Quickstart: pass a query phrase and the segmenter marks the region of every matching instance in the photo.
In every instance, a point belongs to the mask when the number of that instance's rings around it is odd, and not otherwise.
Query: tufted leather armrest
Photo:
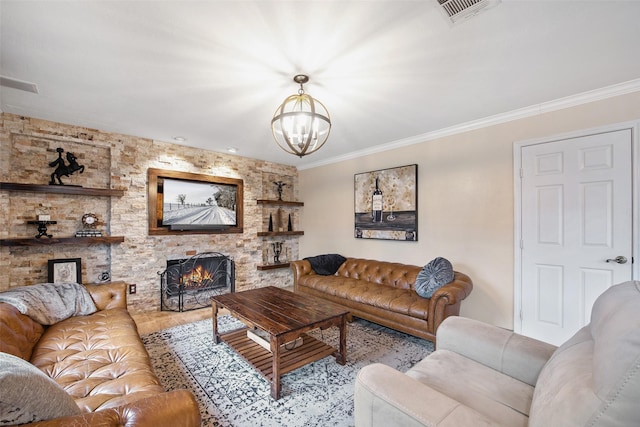
[[[112,283],[107,283],[95,285],[85,285],[95,303],[98,310],[104,310],[118,308],[127,308],[126,291],[128,285],[124,282],[110,282]]]
[[[68,426],[81,427],[95,426],[108,427],[131,427],[136,426],[147,427],[196,427],[201,425],[201,420],[197,403],[192,393],[186,390],[177,390],[170,392],[164,393],[136,401],[126,405],[97,411],[76,416],[60,418],[52,420],[26,424],[31,427],[64,427]]]
[[[431,297],[429,303],[429,311],[430,327],[432,328],[429,332],[435,334],[439,326],[443,320],[451,315],[458,315],[461,301],[467,297],[471,292],[473,288],[472,282],[469,276],[460,272],[454,271],[454,280],[438,289]]]
[[[16,356],[28,361],[30,358],[34,347],[44,332],[44,327],[27,316],[20,313],[18,309],[7,303],[0,303],[0,351]]]
[[[312,268],[310,262],[307,260],[298,260],[290,262],[290,266],[293,272],[294,290],[295,291],[297,290],[299,278],[304,275],[314,275],[316,274]]]

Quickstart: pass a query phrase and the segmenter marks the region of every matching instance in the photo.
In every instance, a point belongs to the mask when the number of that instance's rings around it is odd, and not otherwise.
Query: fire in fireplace
[[[185,311],[210,306],[210,297],[235,291],[235,268],[234,261],[226,255],[216,252],[206,252],[184,259],[173,259],[167,260],[167,269],[159,273],[161,281],[161,310],[176,311]]]

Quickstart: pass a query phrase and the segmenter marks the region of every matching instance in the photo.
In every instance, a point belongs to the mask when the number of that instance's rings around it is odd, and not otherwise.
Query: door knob
[[[607,259],[606,261],[607,263],[612,262],[614,262],[620,264],[624,264],[628,261],[626,257],[622,256],[617,256],[616,258],[612,259]]]

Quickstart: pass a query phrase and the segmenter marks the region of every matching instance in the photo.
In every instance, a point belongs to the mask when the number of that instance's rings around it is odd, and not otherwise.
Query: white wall
[[[461,315],[477,319],[507,328],[513,329],[514,211],[513,188],[513,142],[609,124],[640,119],[640,92],[633,93],[509,122],[338,163],[299,171],[300,199],[305,203],[300,226],[306,232],[300,243],[300,258],[325,253],[339,253],[345,256],[369,258],[423,265],[437,256],[447,257],[453,264],[455,269],[470,275],[474,283],[474,291],[462,304]],[[356,173],[411,164],[418,163],[418,242],[365,240],[353,238],[354,214],[353,180]],[[326,143],[342,143],[331,139]]]

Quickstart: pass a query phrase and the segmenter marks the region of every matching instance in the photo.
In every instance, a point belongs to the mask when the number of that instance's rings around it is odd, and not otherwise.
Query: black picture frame
[[[360,239],[374,239],[408,241],[418,241],[418,185],[417,164],[402,166],[354,174],[354,237]],[[382,198],[382,209],[373,213],[373,197],[377,180],[379,192]]]
[[[82,273],[81,258],[70,258],[66,259],[54,259],[48,260],[48,283],[69,283],[71,282],[82,283]]]

